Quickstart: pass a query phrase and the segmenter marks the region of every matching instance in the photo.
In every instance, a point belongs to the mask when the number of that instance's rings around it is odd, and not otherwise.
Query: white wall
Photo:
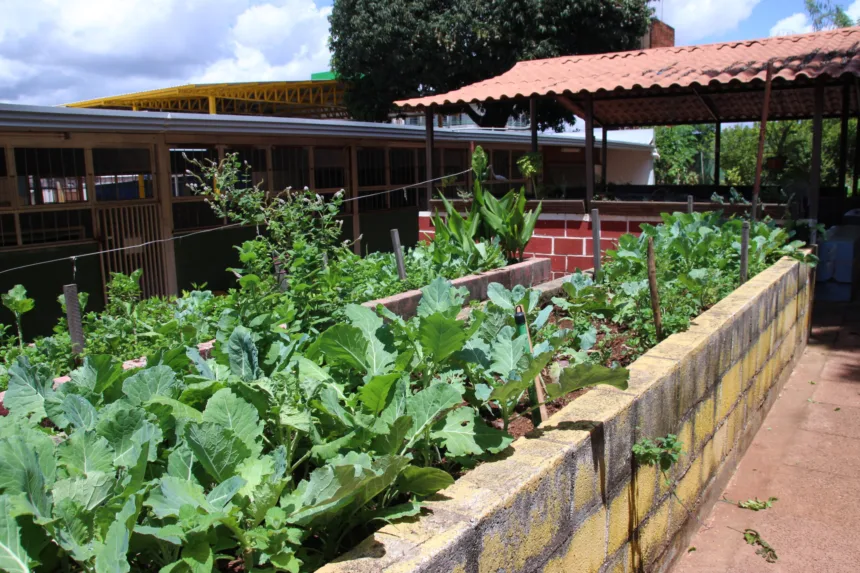
[[[609,149],[607,158],[609,182],[615,184],[630,184],[647,185],[654,184],[654,158],[651,150],[629,150]],[[598,154],[600,149],[595,149]]]

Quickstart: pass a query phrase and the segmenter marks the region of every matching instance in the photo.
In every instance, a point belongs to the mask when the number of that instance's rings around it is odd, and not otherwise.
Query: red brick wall
[[[657,19],[652,19],[650,30],[650,48],[671,47],[675,46],[675,31],[672,27]]]
[[[552,277],[556,278],[580,269],[589,269],[593,267],[594,242],[592,232],[592,224],[589,216],[569,214],[545,214],[540,217],[533,236],[526,250],[526,258],[535,257],[549,258],[552,263]],[[640,234],[640,223],[659,223],[659,217],[646,220],[615,216],[601,219],[600,240],[600,252],[616,248],[618,237],[626,233]],[[431,237],[434,231],[429,214],[421,213],[419,217],[419,233]]]

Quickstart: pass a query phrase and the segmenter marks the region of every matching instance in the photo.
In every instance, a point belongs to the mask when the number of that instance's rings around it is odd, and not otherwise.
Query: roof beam
[[[715,107],[709,97],[705,96],[703,97],[693,86],[693,92],[697,97],[698,99],[707,110],[716,124],[720,122],[719,115]]]
[[[566,109],[577,116],[584,118],[586,117],[586,110],[566,96],[560,95],[555,95],[555,100]],[[591,114],[592,122],[598,125],[602,128],[604,127],[604,123],[597,118],[592,112]]]

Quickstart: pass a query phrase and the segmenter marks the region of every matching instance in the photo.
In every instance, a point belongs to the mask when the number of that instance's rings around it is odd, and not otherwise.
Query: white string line
[[[198,231],[182,235],[177,235],[169,238],[150,241],[137,245],[121,247],[44,261],[29,264],[11,268],[0,271],[0,275],[14,271],[57,262],[68,261],[73,261],[73,266],[77,259],[92,256],[133,249],[140,249],[147,246],[155,244],[178,240],[196,235],[229,229],[246,225],[243,223],[235,223],[229,225]],[[447,175],[398,188],[381,192],[342,200],[343,203],[355,200],[363,199],[383,194],[407,190],[407,189],[458,176],[472,171],[471,168],[460,172]]]
[[[452,178],[472,171],[472,169],[470,168],[463,171],[456,173],[445,175],[432,179],[408,185],[394,189],[388,190],[366,195],[362,195],[346,199],[341,202],[345,203],[357,200],[364,199],[393,192],[404,191],[408,189],[425,185],[434,182]]]

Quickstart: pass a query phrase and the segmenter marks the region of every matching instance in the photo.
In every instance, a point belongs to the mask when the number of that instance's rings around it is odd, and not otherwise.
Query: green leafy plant
[[[14,314],[17,331],[19,348],[23,351],[23,339],[22,316],[34,308],[35,303],[33,299],[27,297],[27,291],[22,285],[18,284],[2,295],[2,304]]]
[[[736,505],[740,508],[755,511],[762,511],[771,508],[774,502],[779,500],[775,497],[771,497],[766,500],[759,500],[758,497],[744,501],[737,501],[737,502],[723,498],[724,501],[733,505]]]
[[[682,448],[682,444],[677,440],[677,436],[672,434],[668,434],[664,437],[660,437],[653,440],[646,438],[642,439],[634,445],[632,450],[635,458],[638,464],[654,466],[658,467],[664,475],[678,460],[679,456],[683,453]]]
[[[743,533],[746,543],[753,546],[759,546],[755,553],[761,556],[767,563],[774,563],[778,560],[778,556],[772,546],[767,543],[756,530],[750,529],[745,529]]]

